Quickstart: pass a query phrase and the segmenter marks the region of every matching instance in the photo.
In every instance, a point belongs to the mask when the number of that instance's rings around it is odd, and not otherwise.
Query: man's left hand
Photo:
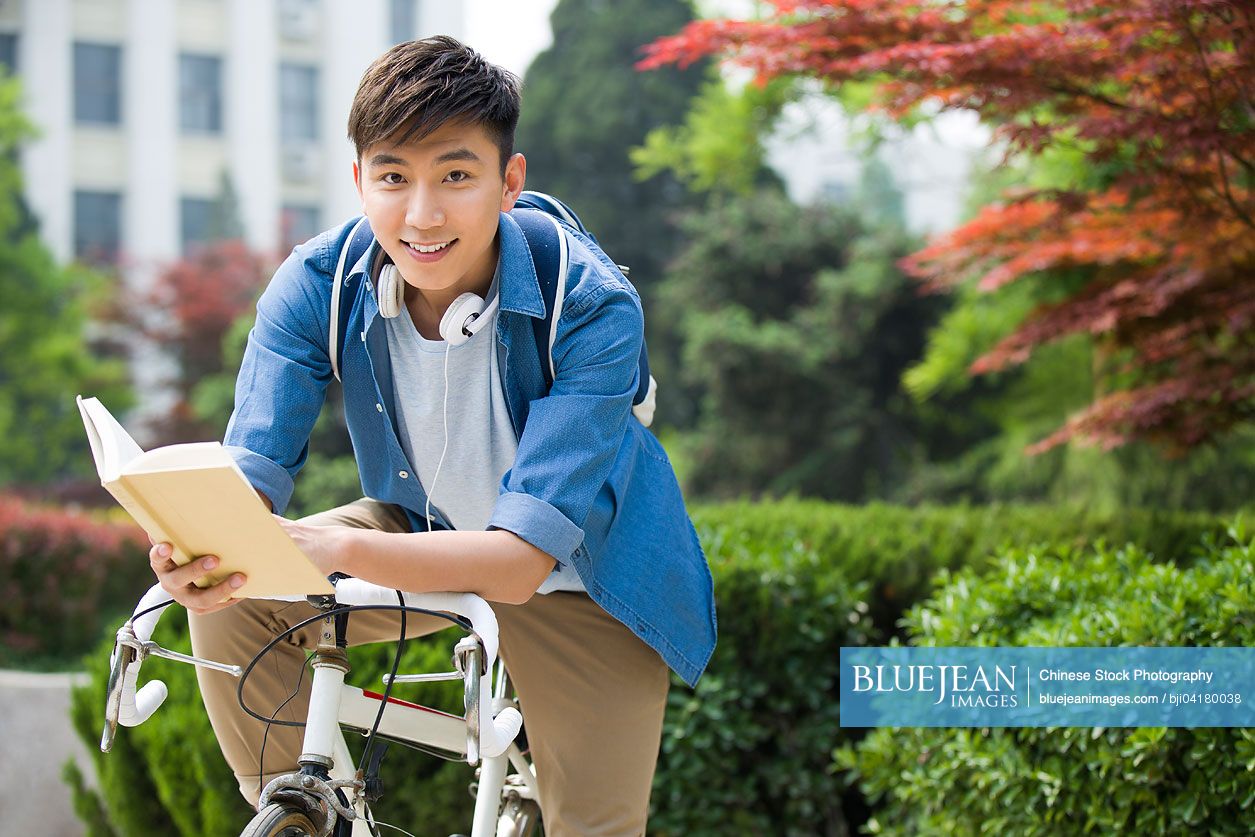
[[[324,575],[344,571],[345,559],[353,538],[361,530],[345,526],[316,526],[286,519],[276,515],[276,519],[302,552],[315,564]]]

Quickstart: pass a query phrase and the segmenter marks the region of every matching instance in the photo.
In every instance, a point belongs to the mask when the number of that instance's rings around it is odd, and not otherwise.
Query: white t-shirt
[[[485,530],[495,506],[502,477],[511,468],[518,449],[499,370],[494,310],[488,322],[461,346],[451,346],[444,340],[428,340],[420,335],[405,305],[397,317],[385,319],[400,442],[431,502],[457,530]],[[585,590],[572,565],[559,563],[537,592],[543,594],[560,590]],[[499,273],[489,289],[489,300],[498,292]],[[447,451],[444,427],[448,428]]]

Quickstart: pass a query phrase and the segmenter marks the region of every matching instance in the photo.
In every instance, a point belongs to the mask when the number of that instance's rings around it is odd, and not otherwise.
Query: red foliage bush
[[[0,577],[6,580],[9,593],[4,607],[0,609],[0,661],[6,664],[34,660],[70,660],[95,646],[107,621],[116,618],[130,608],[153,579],[146,556],[148,541],[142,530],[130,523],[107,522],[83,513],[30,504],[10,495],[0,495]]]

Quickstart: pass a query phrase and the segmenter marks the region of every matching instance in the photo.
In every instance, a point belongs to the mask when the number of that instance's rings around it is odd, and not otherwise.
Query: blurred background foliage
[[[672,453],[691,501],[798,496],[856,502],[1044,501],[1112,509],[1145,505],[1223,511],[1245,506],[1255,494],[1255,431],[1247,424],[1182,456],[1137,441],[1109,451],[1072,444],[1033,456],[1025,450],[1104,391],[1104,345],[1094,337],[1076,336],[1039,348],[1024,365],[974,377],[969,368],[1036,307],[1063,298],[1087,278],[1056,269],[984,293],[964,284],[947,293],[926,294],[897,264],[925,242],[905,229],[902,194],[879,149],[893,126],[882,117],[862,121],[862,172],[849,195],[800,207],[789,199],[765,152],[787,105],[816,89],[789,77],[744,84],[710,64],[626,73],[649,41],[680,29],[694,14],[681,0],[591,4],[562,0],[553,13],[554,41],[529,68],[517,145],[529,159],[529,186],[555,193],[573,205],[615,260],[628,264],[645,300],[651,360],[661,387],[656,430]],[[144,300],[122,296],[114,283],[77,266],[56,267],[33,233],[35,221],[23,210],[13,151],[27,131],[12,82],[0,102],[5,162],[0,165],[4,282],[13,284],[0,317],[0,434],[0,484],[33,496],[106,502],[92,482],[77,417],[65,395],[80,390],[100,394],[119,413],[131,402],[116,334],[139,327],[175,363],[172,406],[150,423],[151,444],[219,437],[230,413],[234,377],[251,322],[252,302],[274,265],[227,239],[166,268]],[[1067,189],[1101,185],[1130,163],[1116,158],[1096,167],[1075,147],[1056,145],[1034,154],[991,155],[971,176],[965,218],[1013,188]],[[333,387],[292,507],[296,515],[352,498],[359,490],[338,396]],[[850,82],[825,91],[860,119],[872,94],[867,84]],[[228,188],[214,211],[227,235],[239,225]],[[133,314],[155,306],[171,313],[154,329]],[[23,425],[40,427],[46,446],[27,445]],[[915,125],[932,117],[912,111]]]
[[[126,383],[125,364],[119,359],[102,357],[97,350],[107,336],[94,317],[107,303],[108,284],[104,277],[78,265],[58,265],[38,236],[37,222],[24,203],[17,153],[20,145],[34,130],[21,111],[19,82],[0,73],[0,329],[0,488],[44,483],[69,473],[85,474],[91,463],[83,461],[86,448],[82,425],[74,399],[76,393],[97,394],[124,409],[133,403]]]

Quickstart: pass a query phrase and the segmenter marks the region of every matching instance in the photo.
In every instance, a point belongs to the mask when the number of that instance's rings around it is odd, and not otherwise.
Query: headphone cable
[[[451,345],[446,339],[446,348],[444,360],[444,394],[442,406],[443,447],[436,471],[433,477],[431,486],[427,492],[425,515],[429,533],[432,529],[431,508],[432,498],[448,448],[449,440],[447,417],[447,407],[449,388],[448,367]]]

